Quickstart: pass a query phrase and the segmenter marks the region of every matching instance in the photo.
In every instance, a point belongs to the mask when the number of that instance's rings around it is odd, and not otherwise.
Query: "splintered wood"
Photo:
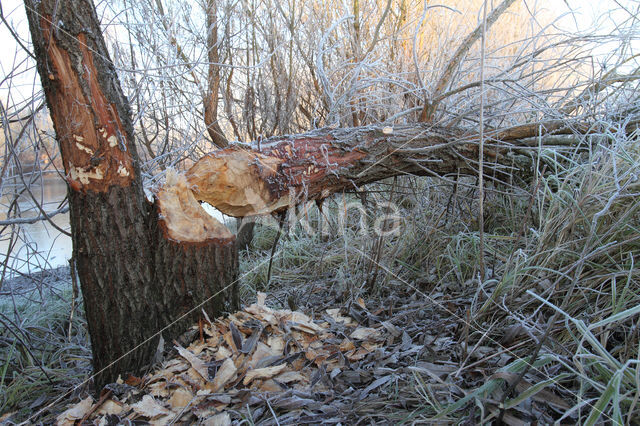
[[[169,170],[166,183],[162,190],[156,194],[158,207],[161,214],[161,224],[164,228],[167,237],[173,240],[181,242],[200,242],[215,239],[229,239],[234,237],[227,228],[203,209],[193,195],[184,176]]]
[[[51,25],[55,18],[48,16],[42,16],[40,22],[51,66],[48,76],[49,84],[52,88],[48,93],[50,109],[51,117],[55,126],[62,155],[67,182],[73,190],[105,192],[113,185],[129,186],[134,179],[135,173],[132,157],[127,151],[131,143],[127,139],[127,131],[119,116],[116,105],[108,100],[101,88],[93,52],[88,46],[85,34],[81,33],[77,36],[78,47],[82,54],[82,58],[72,58],[64,47],[59,44],[58,36],[53,37]]]
[[[112,424],[133,421],[148,421],[157,426],[177,422],[200,422],[204,424],[227,425],[244,406],[267,400],[272,409],[288,411],[302,409],[310,404],[322,410],[322,403],[312,396],[329,389],[333,377],[352,362],[360,360],[383,345],[389,337],[388,330],[360,327],[352,318],[342,315],[339,309],[328,309],[322,321],[313,320],[305,314],[297,311],[271,309],[265,305],[265,294],[258,294],[258,302],[228,317],[197,327],[201,337],[186,348],[176,344],[177,357],[164,363],[162,368],[142,378],[129,377],[126,381],[106,386],[98,403],[88,397],[58,416],[58,424],[70,425],[79,420],[89,420],[96,424]]]

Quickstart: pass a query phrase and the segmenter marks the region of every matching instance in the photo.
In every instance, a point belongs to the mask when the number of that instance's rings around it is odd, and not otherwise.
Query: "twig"
[[[45,212],[44,214],[31,218],[15,218],[4,220],[0,220],[0,226],[5,226],[17,224],[33,224],[37,222],[45,220],[49,220],[55,216],[59,214],[67,213],[69,210],[69,206],[66,206],[51,212]]]
[[[280,212],[278,218],[279,226],[278,231],[274,240],[271,251],[269,263],[268,267],[267,280],[265,286],[268,287],[270,280],[273,260],[278,241],[281,235],[282,230],[284,222],[286,212]]]
[[[69,316],[68,337],[71,341],[72,329],[72,322],[76,306],[76,301],[79,293],[78,288],[77,277],[75,263],[75,257],[73,256],[69,259],[70,273],[72,280],[72,292],[71,311]]]
[[[485,278],[484,245],[484,111],[485,93],[484,74],[486,50],[486,33],[487,15],[486,17],[487,4],[486,0],[483,3],[483,16],[481,40],[480,89],[480,107],[479,140],[478,161],[478,193],[479,211],[478,215],[479,235],[480,239],[479,244],[479,265],[480,273],[479,282],[481,285]]]

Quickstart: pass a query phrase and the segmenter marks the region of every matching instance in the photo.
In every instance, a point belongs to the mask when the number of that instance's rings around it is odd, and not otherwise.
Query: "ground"
[[[279,383],[279,389],[242,386],[241,382],[224,390],[232,399],[216,405],[222,413],[228,413],[231,421],[251,419],[254,424],[294,424],[311,423],[374,424],[432,422],[435,414],[484,384],[499,369],[509,365],[524,351],[518,351],[521,342],[517,332],[506,336],[494,336],[503,342],[508,338],[507,349],[501,349],[492,338],[474,345],[469,345],[469,331],[460,319],[465,317],[469,302],[475,290],[472,286],[449,289],[446,294],[433,291],[433,284],[425,283],[416,291],[397,282],[384,294],[364,299],[360,297],[353,298],[341,291],[341,287],[315,282],[311,284],[285,287],[274,282],[264,304],[287,311],[288,304],[314,318],[316,323],[326,323],[328,310],[338,318],[350,318],[351,327],[334,323],[327,328],[332,332],[324,346],[331,348],[344,341],[344,336],[359,328],[375,331],[381,335],[367,347],[367,338],[353,339],[360,349],[359,343],[365,343],[366,350],[344,356],[346,351],[333,351],[334,358],[322,362],[297,364],[290,360],[287,370],[304,372],[312,380],[292,383]],[[120,412],[119,422],[127,417],[133,420],[170,419],[189,424],[216,411],[203,411],[203,407],[220,397],[222,393],[213,393],[184,410],[176,403],[175,390],[187,386],[181,377],[188,368],[175,369],[176,361],[187,364],[174,349],[166,354],[171,357],[156,366],[156,371],[174,365],[174,370],[167,382],[172,393],[155,393],[156,401],[171,414],[142,415],[143,409]],[[556,393],[541,389],[542,397],[533,395],[524,404],[509,411],[508,420],[553,422],[568,406],[562,399],[563,392]],[[77,419],[87,416],[97,423],[100,416],[111,424],[119,418],[99,413],[105,402],[115,401],[133,406],[152,392],[154,382],[141,378],[112,388],[99,407],[94,404],[91,416],[84,412]],[[33,421],[51,422],[70,406],[75,408],[90,395],[90,384],[74,383],[78,387],[59,401],[57,395],[49,395],[34,406],[33,401],[24,401],[20,404],[41,411]],[[44,272],[37,277],[58,288],[69,284],[68,269]],[[486,407],[496,415],[499,396],[499,390],[486,400]],[[13,289],[26,290],[28,286],[26,278],[12,281]],[[192,347],[202,347],[197,334],[189,333]],[[447,423],[460,416],[460,410],[453,410],[454,417],[442,416],[441,421]],[[477,414],[473,408],[464,417],[473,424]],[[191,381],[187,387],[195,394],[201,386]],[[292,345],[290,353],[281,355],[282,360],[296,353]],[[254,300],[245,300],[245,306]]]
[[[104,405],[128,408],[109,420],[188,422],[203,419],[261,424],[340,423],[345,424],[435,423],[496,424],[504,406],[503,423],[517,425],[529,422],[575,424],[604,422],[638,425],[640,394],[638,350],[640,304],[639,277],[640,248],[639,181],[633,178],[638,161],[617,165],[631,180],[616,193],[616,177],[605,160],[597,163],[602,170],[577,162],[570,174],[545,177],[547,183],[532,186],[531,192],[518,189],[492,188],[485,203],[484,278],[480,281],[479,238],[473,182],[405,179],[372,187],[366,198],[346,194],[324,201],[322,208],[301,209],[298,222],[289,222],[274,249],[278,225],[265,220],[256,226],[254,242],[240,256],[240,312],[207,321],[186,332],[180,348],[168,341],[164,357],[146,377],[127,378],[104,393],[101,401],[91,400],[90,351],[80,302],[68,284],[29,287],[19,279],[9,285],[21,296],[3,297],[0,342],[0,409],[3,420],[51,423],[69,408],[84,417],[98,416]],[[372,222],[386,212],[391,194],[400,219],[398,233],[372,235]],[[50,285],[57,275],[47,271],[37,282]],[[257,314],[253,307],[261,293],[267,295]],[[364,198],[362,210],[346,208]],[[259,358],[275,348],[270,361]],[[506,398],[507,383],[514,385],[513,392]],[[273,324],[266,312],[280,319]],[[216,380],[224,386],[211,389]],[[275,344],[279,335],[286,344]],[[190,406],[187,396],[197,397]],[[367,219],[359,215],[369,209]]]

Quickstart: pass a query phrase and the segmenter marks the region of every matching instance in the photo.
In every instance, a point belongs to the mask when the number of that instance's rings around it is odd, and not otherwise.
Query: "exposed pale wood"
[[[92,51],[88,48],[86,35],[82,33],[78,34],[75,40],[65,42],[75,44],[82,57],[72,58],[56,37],[51,37],[51,16],[44,15],[39,19],[44,37],[49,42],[46,46],[51,66],[46,78],[58,89],[50,95],[56,107],[51,109],[52,119],[59,137],[67,180],[71,186],[84,190],[103,192],[111,185],[129,185],[135,174],[131,158],[126,152],[127,148],[126,133],[114,103],[109,101],[100,89],[97,70]],[[77,73],[71,60],[79,60],[84,71],[82,79]]]
[[[164,224],[168,239],[180,242],[201,242],[216,239],[232,239],[233,236],[224,225],[210,215],[203,209],[187,186],[187,182],[184,176],[169,172],[164,191],[157,192],[157,202],[160,214],[160,221]]]
[[[475,130],[444,128],[424,123],[416,123],[391,127],[361,127],[342,129],[323,129],[293,136],[276,137],[249,145],[236,145],[210,153],[194,164],[186,173],[187,186],[197,200],[206,201],[227,215],[239,217],[272,213],[307,200],[322,199],[338,191],[358,189],[362,185],[389,177],[407,174],[433,176],[452,174],[477,175],[476,161],[478,157],[479,137]],[[491,142],[483,151],[487,162],[485,174],[488,179],[506,179],[514,173],[531,173],[531,161],[521,161],[529,158],[511,154],[538,144],[566,146],[566,140],[553,135],[569,135],[577,130],[586,133],[596,130],[583,124],[572,124],[565,121],[548,121],[489,131],[487,136]]]

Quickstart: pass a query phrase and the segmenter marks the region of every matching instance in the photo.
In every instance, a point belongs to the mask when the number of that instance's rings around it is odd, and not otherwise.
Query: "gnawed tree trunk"
[[[232,309],[236,301],[234,283],[237,273],[237,257],[234,237],[209,217],[200,216],[197,203],[181,194],[164,193],[152,207],[143,194],[128,102],[123,94],[100,31],[93,4],[86,0],[25,0],[38,69],[61,151],[68,185],[73,251],[81,285],[92,348],[97,388],[128,373],[137,374],[150,362],[156,347],[160,331],[169,343],[200,315],[199,305],[205,300],[209,315],[216,316],[226,308]],[[178,205],[182,218],[189,221],[192,233],[188,235],[169,224]]]
[[[211,153],[198,161],[185,174],[190,189],[197,200],[206,201],[228,215],[240,217],[275,212],[304,201],[325,198],[334,192],[356,190],[362,185],[389,177],[408,174],[434,176],[464,174],[477,175],[478,135],[461,129],[440,128],[429,124],[417,123],[384,128],[364,127],[345,129],[323,129],[305,134],[270,139],[250,146],[238,145]],[[551,122],[544,125],[521,126],[491,133],[487,136],[505,143],[489,146],[485,150],[487,177],[494,179],[507,179],[513,172],[531,165],[525,156],[514,155],[514,150],[529,147],[527,142],[515,141],[541,134],[540,128],[559,134],[569,130],[564,123]]]

